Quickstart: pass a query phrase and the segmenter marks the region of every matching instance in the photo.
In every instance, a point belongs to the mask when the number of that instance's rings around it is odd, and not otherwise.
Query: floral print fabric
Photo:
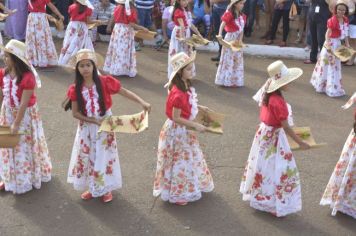
[[[98,197],[116,189],[120,189],[122,186],[121,170],[120,166],[115,133],[111,132],[102,132],[98,133],[99,127],[98,125],[86,122],[80,121],[78,127],[73,147],[68,173],[68,183],[72,183],[75,190],[85,190],[89,188],[89,191],[93,197]],[[98,103],[98,94],[94,85],[93,88],[89,88],[83,87],[82,94],[88,117],[93,117],[100,118],[99,113],[100,107]],[[111,111],[107,110],[106,115],[111,115]]]
[[[352,130],[349,135],[344,146],[339,160],[336,165],[320,202],[321,205],[330,205],[332,212],[333,217],[339,211],[349,215],[356,219],[356,139],[354,131]]]
[[[5,183],[5,190],[13,192],[15,194],[21,194],[30,191],[34,187],[38,190],[41,186],[41,182],[47,182],[51,180],[51,174],[52,166],[42,124],[37,105],[37,104],[27,108],[20,126],[19,131],[24,133],[21,137],[18,145],[14,148],[0,148],[0,173],[2,181]],[[3,92],[4,98],[0,114],[0,125],[9,126],[14,122],[19,108],[19,102],[16,96],[11,95],[6,85],[9,85],[10,76],[4,76],[4,87]],[[12,107],[10,103],[11,99],[15,99],[15,107]],[[17,87],[13,86],[12,90],[15,95]]]
[[[222,50],[219,64],[215,80],[215,84],[223,86],[232,87],[239,87],[244,86],[244,69],[243,52],[239,51],[235,52],[228,48],[224,47],[223,46]],[[234,41],[238,39],[243,32],[244,25],[244,21],[242,16],[235,20],[235,21],[239,29],[234,32],[227,32],[224,39],[229,42],[230,41]]]
[[[86,23],[85,22],[75,21],[70,21],[68,25],[65,33],[65,37],[63,43],[63,47],[62,47],[58,63],[60,65],[67,65],[70,59],[81,49],[89,49],[93,51],[94,51],[94,48],[90,37],[88,33],[88,28]]]
[[[30,13],[27,20],[26,35],[26,55],[31,64],[35,66],[44,67],[51,65],[57,65],[58,58],[55,46],[53,42],[52,36],[48,21],[45,13]]]
[[[261,123],[258,128],[253,142],[240,186],[240,191],[243,195],[243,200],[250,201],[250,206],[259,210],[269,212],[278,217],[284,216],[301,210],[302,206],[301,197],[301,190],[299,174],[298,170],[285,133],[282,128],[277,128]]]
[[[111,37],[110,42],[106,56],[105,62],[103,70],[108,73],[115,76],[126,75],[130,77],[135,77],[137,73],[136,64],[136,54],[134,42],[134,37],[135,33],[133,28],[129,25],[126,24],[116,23],[113,31]]]
[[[346,95],[342,85],[341,61],[331,52],[329,52],[324,46],[320,52],[320,56],[315,67],[310,81],[313,86],[318,93],[325,93],[331,97],[336,97]],[[341,40],[347,36],[348,28],[345,23],[340,25],[341,33],[341,38],[331,38],[331,50],[333,51],[337,49],[341,44]]]

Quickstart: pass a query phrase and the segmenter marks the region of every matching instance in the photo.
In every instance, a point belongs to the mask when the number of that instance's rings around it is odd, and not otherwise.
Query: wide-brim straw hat
[[[326,0],[327,5],[328,4],[331,11],[334,11],[334,8],[336,5],[343,4],[347,6],[349,11],[349,15],[352,15],[355,11],[355,2],[352,0]]]
[[[36,80],[37,87],[40,88],[41,86],[41,82],[39,76],[37,72],[30,62],[26,59],[26,47],[25,43],[22,42],[14,39],[12,39],[5,45],[7,46],[0,45],[0,49],[15,56],[26,64],[30,69],[34,76]]]
[[[75,68],[77,64],[81,61],[86,59],[91,60],[94,62],[97,68],[97,69],[101,69],[103,67],[104,63],[104,58],[99,54],[89,49],[81,49],[70,59],[68,63],[69,67],[74,68]]]
[[[229,5],[228,5],[226,9],[227,9],[227,10],[231,8],[235,3],[243,1],[244,2],[247,0],[232,0]]]
[[[88,4],[87,0],[76,0],[76,2],[80,3],[82,5],[88,6]]]
[[[121,4],[125,4],[125,0],[115,0],[116,3]]]
[[[167,88],[177,73],[179,71],[186,66],[195,60],[196,56],[196,51],[193,51],[192,55],[190,56],[189,57],[186,53],[182,52],[175,54],[171,59],[169,63],[171,64],[173,70],[169,78],[169,81],[163,86]]]
[[[271,93],[275,91],[298,78],[303,74],[303,70],[299,68],[287,68],[287,66],[280,60],[278,60],[269,65],[267,69],[271,81],[267,89],[266,93]]]

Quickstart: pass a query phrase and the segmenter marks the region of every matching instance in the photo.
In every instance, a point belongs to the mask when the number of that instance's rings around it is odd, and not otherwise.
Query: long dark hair
[[[239,1],[238,1],[232,5],[229,9],[229,10],[232,14],[235,20],[237,17],[237,15],[235,9],[236,4],[237,4],[243,0]],[[240,10],[239,12],[240,16],[242,13]]]
[[[180,2],[182,0],[176,0],[174,4],[172,15],[171,18],[172,16],[172,20],[174,20],[174,14],[177,9],[185,10],[182,8],[181,9]]]
[[[268,106],[269,102],[269,99],[272,94],[276,94],[282,97],[283,97],[281,90],[280,91],[279,89],[271,93],[265,93],[263,99],[262,104],[266,106]]]
[[[79,63],[77,63],[75,70],[75,91],[77,99],[78,107],[79,110],[84,116],[85,112],[85,107],[83,98],[81,93],[84,81],[83,77],[80,73],[78,67]],[[100,116],[104,116],[106,112],[106,105],[105,107],[103,92],[102,85],[101,81],[97,72],[97,69],[94,62],[90,60],[93,66],[93,80],[95,84],[97,92],[99,96],[98,103],[99,101],[100,112]],[[65,106],[64,110],[67,110],[71,108],[71,102],[68,102]]]
[[[12,64],[12,68],[14,71],[16,75],[17,80],[16,81],[17,86],[19,84],[20,84],[23,78],[24,73],[28,72],[32,72],[31,71],[30,67],[21,60],[16,56],[10,53],[7,53],[10,58],[11,58]],[[10,72],[9,68],[6,68],[5,70],[5,74],[7,74]]]
[[[84,12],[86,12],[84,11],[88,8],[87,7],[86,5],[83,5],[77,1],[76,2],[79,6],[79,12],[77,13],[82,14]]]
[[[173,87],[174,85],[180,90],[186,93],[191,86],[192,85],[190,80],[187,80],[188,89],[186,86],[183,80],[182,79],[182,75],[183,71],[186,66],[184,67],[178,71],[172,80],[169,86],[169,92]]]

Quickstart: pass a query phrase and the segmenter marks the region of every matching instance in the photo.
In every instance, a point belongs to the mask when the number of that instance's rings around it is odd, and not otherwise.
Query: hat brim
[[[186,62],[181,65],[181,67],[180,67],[176,70],[174,70],[171,74],[169,78],[169,80],[164,86],[165,88],[168,87],[175,76],[178,72],[179,71],[186,66],[192,62],[194,62],[196,58],[196,51],[193,51],[192,55],[189,58]]]
[[[104,65],[105,60],[104,60],[103,56],[102,56],[99,54],[95,52],[96,62],[94,62],[97,68],[98,69],[102,69]],[[67,65],[65,66],[70,68],[72,69],[75,69],[77,64],[77,59],[76,55],[75,55],[71,57]],[[92,59],[87,59],[90,60]]]
[[[5,52],[9,53],[15,56],[22,61],[30,68],[32,67],[32,64],[25,58],[17,55],[12,51],[8,49],[3,45],[0,45],[0,50],[1,50]]]
[[[303,70],[299,68],[288,68],[288,73],[284,76],[277,80],[272,80],[272,81],[268,88],[266,92],[268,93],[272,93],[273,92],[284,86],[297,79],[303,74]]]
[[[247,0],[235,0],[237,1],[233,1],[227,6],[226,10],[227,8],[227,10],[231,8],[234,4],[242,1],[244,2]]]
[[[86,0],[78,0],[76,1],[82,5],[88,6],[88,4]]]

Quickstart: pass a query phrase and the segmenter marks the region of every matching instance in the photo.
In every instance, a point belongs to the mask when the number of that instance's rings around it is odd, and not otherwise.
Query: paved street
[[[177,206],[154,199],[152,195],[152,187],[156,164],[156,152],[159,132],[166,118],[164,113],[167,91],[162,87],[166,80],[167,50],[157,51],[145,47],[142,51],[137,53],[138,65],[138,75],[135,79],[120,78],[122,85],[140,95],[152,104],[152,112],[149,118],[149,130],[136,135],[117,134],[123,178],[123,189],[114,192],[114,201],[104,205],[99,199],[85,202],[80,199],[80,192],[75,191],[66,181],[67,171],[77,123],[72,117],[70,112],[64,112],[60,106],[69,84],[73,81],[74,73],[60,68],[40,70],[43,87],[37,91],[40,110],[53,164],[53,180],[43,185],[41,189],[17,196],[10,193],[0,192],[0,235],[182,235],[337,235],[355,235],[356,225],[354,218],[338,213],[336,217],[332,217],[329,207],[319,205],[320,199],[353,123],[353,108],[343,112],[341,107],[356,90],[355,74],[356,67],[343,67],[343,83],[348,96],[336,99],[315,93],[309,81],[314,66],[304,65],[301,61],[283,60],[290,67],[296,66],[304,69],[304,75],[291,86],[289,92],[285,94],[286,100],[292,105],[296,126],[311,126],[315,137],[320,142],[327,142],[327,146],[321,148],[294,152],[302,181],[303,211],[280,219],[250,208],[248,203],[242,201],[242,196],[238,192],[241,177],[258,121],[259,109],[251,97],[264,82],[267,76],[266,68],[274,59],[245,57],[245,88],[221,88],[214,85],[216,66],[209,60],[213,54],[201,52],[197,54],[197,78],[194,82],[200,103],[227,115],[224,135],[217,135],[206,133],[198,136],[214,179],[215,189],[212,193],[204,194],[200,201],[184,206]],[[141,107],[117,95],[114,99],[113,114],[129,114],[140,111]],[[98,43],[96,49],[100,53],[105,55],[108,44]]]

